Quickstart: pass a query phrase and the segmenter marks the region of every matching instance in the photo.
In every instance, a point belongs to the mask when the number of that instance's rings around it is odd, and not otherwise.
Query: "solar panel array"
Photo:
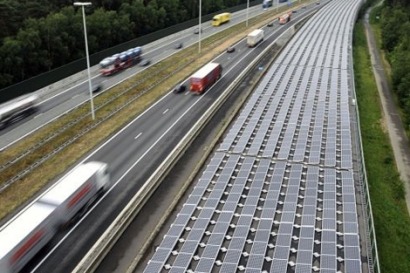
[[[231,127],[206,167],[202,175],[143,272],[288,272],[362,272],[360,240],[353,171],[351,116],[349,112],[349,48],[354,15],[359,7],[359,0],[334,0],[319,11],[296,35],[271,67]]]

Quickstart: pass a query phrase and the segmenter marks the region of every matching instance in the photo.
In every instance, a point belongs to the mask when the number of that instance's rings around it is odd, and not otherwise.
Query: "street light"
[[[247,4],[246,17],[246,27],[248,27],[248,23],[249,11],[249,0],[247,0]]]
[[[201,53],[201,34],[202,30],[201,23],[201,18],[202,10],[201,12],[202,1],[200,0],[199,3],[199,53]]]
[[[74,6],[80,6],[82,7],[83,23],[84,27],[85,47],[86,53],[87,67],[89,83],[89,93],[90,95],[91,111],[93,121],[95,119],[94,106],[93,100],[92,87],[90,69],[90,65],[88,48],[87,33],[86,27],[86,23],[84,7],[93,4],[90,2],[74,2]]]

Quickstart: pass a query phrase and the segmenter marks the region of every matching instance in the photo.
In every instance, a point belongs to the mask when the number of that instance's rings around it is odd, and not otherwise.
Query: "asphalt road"
[[[96,160],[109,163],[112,177],[113,185],[109,191],[90,209],[86,216],[76,223],[76,225],[59,234],[23,271],[28,272],[70,272],[122,209],[179,141],[188,131],[192,125],[209,107],[245,67],[249,63],[269,44],[287,28],[296,22],[296,18],[303,12],[299,12],[291,23],[279,28],[277,24],[275,27],[265,29],[265,40],[253,49],[248,49],[244,40],[236,45],[236,51],[230,54],[226,53],[213,60],[223,64],[224,70],[223,77],[201,97],[189,93],[177,94],[169,93],[161,99],[86,158],[85,161]]]
[[[366,11],[364,23],[369,50],[371,58],[372,67],[380,97],[383,110],[383,115],[393,150],[397,167],[405,187],[407,208],[410,214],[410,154],[409,141],[405,132],[401,118],[396,106],[391,90],[390,90],[386,74],[376,41],[371,27],[369,23],[369,15],[371,8]]]
[[[6,148],[17,141],[23,138],[79,105],[89,101],[88,79],[85,73],[83,80],[67,88],[66,86],[67,79],[55,84],[57,89],[61,84],[61,88],[55,93],[43,96],[37,113],[17,121],[4,129],[0,130],[0,151]],[[181,43],[186,47],[198,42],[199,35],[194,33],[198,26],[176,33],[155,42],[143,46],[143,59],[148,59],[153,64],[162,60],[170,56],[182,49],[175,49],[176,44]],[[109,77],[102,77],[99,73],[98,65],[91,68],[92,81],[93,85],[103,84],[104,91],[147,68],[137,65]],[[219,27],[215,27],[211,26],[210,22],[203,22],[202,27],[201,39],[205,38],[232,26],[233,25],[246,20],[246,10],[242,10],[233,14],[230,22]],[[260,6],[255,6],[250,8],[248,15],[249,19],[265,12]],[[269,8],[274,9],[275,7]]]

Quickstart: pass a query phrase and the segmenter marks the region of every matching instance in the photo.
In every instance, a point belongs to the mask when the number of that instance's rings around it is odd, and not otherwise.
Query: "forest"
[[[382,46],[385,52],[391,67],[392,87],[395,92],[403,112],[405,127],[408,131],[410,128],[410,1],[406,0],[385,0],[380,13]]]
[[[85,56],[82,14],[81,7],[73,7],[73,1],[63,0],[0,0],[0,73],[0,89],[56,68]],[[91,6],[86,7],[86,14],[89,52],[91,54],[160,29],[198,17],[199,0],[93,0]],[[202,15],[245,3],[247,0],[202,0]]]

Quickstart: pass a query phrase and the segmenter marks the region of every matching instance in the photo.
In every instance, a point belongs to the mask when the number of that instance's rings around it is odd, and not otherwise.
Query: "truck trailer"
[[[203,67],[192,75],[190,78],[190,91],[197,94],[203,94],[206,90],[209,87],[217,81],[221,76],[222,71],[222,67],[220,64],[216,63],[209,63]]]
[[[270,8],[268,7],[272,7],[273,1],[274,0],[264,0],[262,4],[262,8],[265,9]]]
[[[10,103],[6,103],[0,107],[0,130],[4,128],[12,122],[25,117],[37,111],[39,99],[38,95],[33,94],[33,95],[26,96],[16,101]]]
[[[264,39],[264,31],[261,29],[257,29],[255,30],[254,30],[250,33],[247,36],[247,43],[248,47],[253,47],[255,46]]]
[[[214,16],[212,21],[212,25],[215,26],[220,26],[222,24],[229,22],[231,18],[231,14],[227,12],[226,12]]]
[[[292,12],[287,12],[289,13],[286,13],[280,16],[278,20],[279,20],[279,24],[281,25],[285,24],[291,20],[291,18]]]
[[[109,176],[107,164],[100,162],[89,162],[79,166],[65,176],[3,226],[0,229],[0,273],[15,273],[21,271],[26,264],[57,234],[59,229],[68,223],[98,197],[99,193],[109,186]]]
[[[101,68],[100,72],[103,76],[107,76],[115,74],[134,65],[138,64],[141,60],[142,51],[141,47],[136,47],[123,52],[104,59],[100,63]]]

